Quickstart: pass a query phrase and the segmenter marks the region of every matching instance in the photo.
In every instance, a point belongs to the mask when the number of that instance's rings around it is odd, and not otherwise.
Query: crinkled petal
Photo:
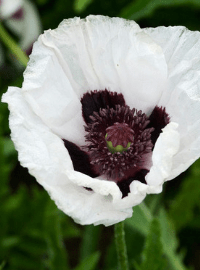
[[[29,67],[25,70],[24,76],[25,80],[22,89],[27,100],[36,114],[39,115],[46,125],[50,127],[54,132],[64,139],[71,141],[79,145],[83,145],[85,143],[84,132],[84,123],[82,113],[81,103],[74,91],[62,67],[56,54],[47,48],[40,46],[40,40],[34,44],[33,51],[35,52],[29,63]]]
[[[199,33],[192,34],[184,29],[179,27],[164,29],[166,36],[162,36],[159,29],[142,31],[136,23],[117,18],[110,18],[102,16],[90,16],[83,20],[77,18],[63,21],[56,30],[48,30],[41,36],[35,45],[31,59],[24,75],[24,81],[22,89],[12,88],[3,97],[3,102],[8,102],[11,113],[10,118],[11,135],[19,154],[20,161],[49,193],[60,209],[82,224],[100,224],[111,225],[121,221],[132,215],[132,207],[140,203],[148,193],[161,193],[163,183],[185,169],[199,156],[200,150],[199,98],[199,85],[197,77],[199,73],[199,60],[194,54],[198,55],[199,43]],[[126,197],[122,198],[122,193],[115,182],[106,180],[101,177],[95,178],[74,170],[72,162],[62,139],[68,140],[79,145],[84,145],[84,122],[82,116],[80,98],[88,91],[105,89],[123,93],[127,104],[150,114],[156,105],[165,107],[171,121],[162,131],[156,142],[152,156],[152,165],[149,172],[145,177],[147,184],[142,183],[136,179],[130,185],[130,191]],[[168,83],[167,80],[167,67],[168,63]]]
[[[178,126],[178,124],[173,122],[170,122],[162,131],[155,145],[152,156],[152,162],[153,164],[151,168],[149,173],[146,175],[145,179],[148,185],[151,186],[149,193],[153,193],[152,187],[153,188],[154,186],[157,190],[157,187],[161,186],[166,180],[170,176],[173,162],[173,158],[177,153],[179,149],[180,143],[180,136],[177,130]],[[156,189],[155,192],[156,194]]]
[[[3,95],[2,101],[9,104],[10,115],[9,122],[11,130],[11,137],[19,154],[19,159],[22,165],[28,168],[30,173],[35,176],[38,182],[47,190],[58,206],[62,210],[73,218],[79,223],[84,224],[98,224],[111,225],[121,221],[132,215],[132,205],[142,201],[145,195],[144,191],[141,192],[141,188],[135,187],[133,197],[128,203],[124,202],[122,206],[119,202],[123,201],[121,192],[118,187],[114,182],[110,181],[95,179],[81,173],[74,171],[71,160],[62,140],[50,130],[30,108],[23,95],[20,88],[10,87],[7,93]],[[86,190],[86,187],[92,189],[92,191]]]
[[[103,196],[99,194],[89,191],[85,190],[81,187],[77,188],[78,197],[74,201],[73,199],[74,193],[72,189],[68,189],[68,185],[64,186],[55,188],[51,186],[45,185],[44,187],[48,190],[52,198],[56,203],[59,208],[70,216],[78,223],[85,225],[92,224],[96,225],[103,224],[106,226],[109,226],[124,220],[127,218],[132,216],[132,208],[120,210],[115,209],[115,207],[112,202],[112,196],[108,195],[109,196]],[[73,201],[73,204],[70,204],[71,201]],[[68,196],[65,196],[67,192]]]
[[[159,46],[147,35],[143,32],[135,22],[117,18],[110,18],[102,16],[90,16],[83,20],[76,18],[63,21],[57,29],[47,31],[41,36],[35,45],[24,78],[23,90],[26,91],[26,97],[36,114],[40,116],[49,127],[60,136],[75,143],[83,144],[84,138],[79,136],[83,133],[83,129],[81,113],[79,101],[86,91],[107,89],[113,91],[122,92],[130,108],[135,107],[149,112],[157,103],[166,84],[167,69],[163,53]],[[78,124],[74,126],[72,122]],[[74,137],[69,134],[74,133]],[[60,99],[60,103],[56,102]]]
[[[106,212],[110,216],[109,220],[103,222],[104,225],[111,225],[117,222],[124,220],[124,216],[126,215],[126,219],[132,215],[132,207],[141,203],[144,199],[148,190],[148,186],[136,180],[131,183],[130,188],[130,192],[127,197],[122,199],[122,195],[117,185],[113,181],[109,181],[101,179],[102,180],[95,179],[88,176],[75,171],[68,171],[67,174],[71,180],[79,186],[87,187],[92,189],[91,194],[92,190],[98,196],[103,196],[103,201],[101,198],[101,210],[105,213],[100,213],[98,209],[98,216],[100,217],[102,214],[104,217]],[[85,216],[87,222],[92,218],[91,215]],[[94,222],[90,222],[96,224],[102,224],[100,220]],[[105,209],[103,210],[103,204],[105,205]],[[95,208],[97,204],[94,201]],[[82,223],[83,224],[90,224],[88,223]],[[86,199],[89,201],[90,198]],[[91,202],[86,202],[90,204]],[[80,221],[77,222],[81,223]]]
[[[14,87],[9,87],[8,92],[2,96],[2,101],[8,103],[10,112],[9,123],[11,130],[11,137],[19,154],[19,159],[22,165],[28,168],[31,174],[35,176],[40,184],[46,181],[54,186],[58,183],[62,183],[66,168],[73,169],[73,165],[62,140],[51,131],[41,120],[38,116],[33,113],[22,94],[21,89]]]
[[[200,111],[200,79],[199,81],[200,73],[200,32],[196,31],[190,31],[184,27],[176,27],[168,27],[148,28],[144,31],[149,34],[162,48],[165,56],[168,67],[168,89],[163,94],[158,105],[166,107],[166,111],[170,115],[171,121],[178,123],[178,131],[180,135],[180,147],[178,152],[173,158],[173,162],[171,172],[168,178],[168,180],[172,179],[188,168],[200,155],[200,117],[199,119]]]

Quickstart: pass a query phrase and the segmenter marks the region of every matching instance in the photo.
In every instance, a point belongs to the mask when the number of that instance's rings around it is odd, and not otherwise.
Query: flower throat
[[[122,193],[123,197],[127,196],[130,191],[130,185],[132,181],[136,180],[146,184],[145,177],[149,171],[151,166],[152,152],[155,144],[163,128],[169,123],[170,119],[164,108],[156,106],[152,109],[150,116],[148,116],[140,110],[132,109],[126,105],[123,95],[121,93],[111,92],[105,89],[100,91],[93,91],[85,93],[81,99],[83,120],[86,122],[85,129],[86,133],[85,137],[86,145],[81,147],[69,141],[64,140],[64,144],[68,151],[72,161],[74,169],[93,178],[100,176],[104,179],[114,181],[119,187]]]
[[[95,112],[90,116],[91,122],[85,128],[87,133],[85,137],[87,144],[86,148],[90,155],[91,159],[91,164],[95,165],[96,170],[102,175],[104,175],[110,180],[117,181],[115,182],[121,181],[133,174],[136,170],[142,166],[143,161],[142,157],[146,154],[151,153],[153,145],[151,141],[151,134],[154,128],[147,128],[149,121],[146,115],[140,111],[132,110],[127,106],[116,105],[115,109],[109,108],[100,109],[99,113]]]

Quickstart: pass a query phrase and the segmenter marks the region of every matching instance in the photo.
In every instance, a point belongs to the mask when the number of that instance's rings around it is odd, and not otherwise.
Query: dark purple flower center
[[[95,169],[100,175],[104,175],[108,179],[117,182],[121,181],[134,174],[142,166],[144,161],[143,159],[144,155],[151,152],[153,145],[151,141],[151,133],[155,128],[146,128],[149,123],[149,121],[146,115],[140,111],[132,110],[127,106],[116,105],[116,109],[110,108],[104,109],[100,109],[99,113],[95,112],[90,117],[91,121],[86,127],[85,125],[87,147],[85,147],[91,159],[91,164],[95,165]],[[120,145],[126,148],[129,142],[131,143],[125,151],[110,151],[106,141],[111,140],[113,147]]]
[[[116,182],[122,192],[124,198],[130,191],[130,183],[136,179],[146,184],[145,177],[151,166],[151,158],[154,145],[162,130],[169,122],[169,117],[164,108],[156,106],[149,117],[144,113],[126,105],[122,94],[118,94],[116,92],[102,91],[94,91],[86,93],[81,100],[82,106],[83,117],[86,123],[85,128],[86,133],[85,137],[86,145],[82,146],[82,149],[67,140],[64,140],[65,145],[68,150],[72,160],[75,170],[89,175],[94,178],[101,175],[109,180]]]

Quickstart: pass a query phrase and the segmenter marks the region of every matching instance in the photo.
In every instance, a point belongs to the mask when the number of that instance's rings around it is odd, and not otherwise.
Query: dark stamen
[[[169,122],[170,118],[165,109],[161,107],[156,106],[148,118],[142,111],[132,110],[126,105],[123,95],[115,92],[110,92],[107,90],[93,91],[85,94],[81,100],[83,117],[86,123],[85,129],[86,133],[86,141],[87,145],[82,147],[85,150],[82,150],[76,145],[66,140],[63,140],[73,162],[74,170],[84,173],[92,177],[96,177],[102,175],[109,180],[115,181],[119,187],[124,197],[126,197],[130,191],[130,185],[132,181],[137,180],[146,184],[145,177],[149,170],[146,164],[151,164],[151,153],[156,142],[162,130]],[[126,148],[119,152],[118,147],[116,151],[109,151],[107,142],[112,142],[117,147],[120,145]]]
[[[127,106],[123,106],[117,105],[115,109],[111,108],[104,109],[100,109],[99,113],[95,112],[93,114],[90,118],[91,119],[91,123],[84,127],[87,133],[85,137],[88,144],[86,148],[90,155],[92,164],[95,165],[96,170],[102,175],[106,175],[107,178],[116,182],[124,180],[131,176],[133,177],[136,172],[138,171],[138,167],[143,169],[143,162],[142,158],[144,154],[151,152],[153,146],[151,140],[151,133],[153,130],[153,128],[146,129],[149,122],[146,115],[139,111],[138,112],[134,109],[132,110]],[[119,152],[111,153],[108,148],[106,143],[105,136],[110,127],[114,126],[115,123],[120,123],[124,128],[127,124],[128,131],[127,138],[134,134],[134,138],[129,139],[133,142],[127,150],[120,153]],[[126,137],[126,133],[124,136]]]

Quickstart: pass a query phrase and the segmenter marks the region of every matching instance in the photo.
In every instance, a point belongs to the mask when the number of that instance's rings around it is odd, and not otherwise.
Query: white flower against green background
[[[183,27],[162,27],[141,29],[135,22],[117,18],[110,18],[102,16],[90,16],[83,20],[76,18],[63,21],[57,29],[45,31],[34,45],[28,66],[24,74],[22,89],[11,87],[3,97],[3,101],[9,103],[11,135],[19,154],[19,160],[49,193],[60,209],[70,216],[77,222],[83,224],[101,224],[110,225],[121,221],[132,215],[132,207],[142,202],[147,193],[161,193],[163,183],[174,178],[189,167],[200,155],[200,147],[199,60],[200,33],[190,31]]]

